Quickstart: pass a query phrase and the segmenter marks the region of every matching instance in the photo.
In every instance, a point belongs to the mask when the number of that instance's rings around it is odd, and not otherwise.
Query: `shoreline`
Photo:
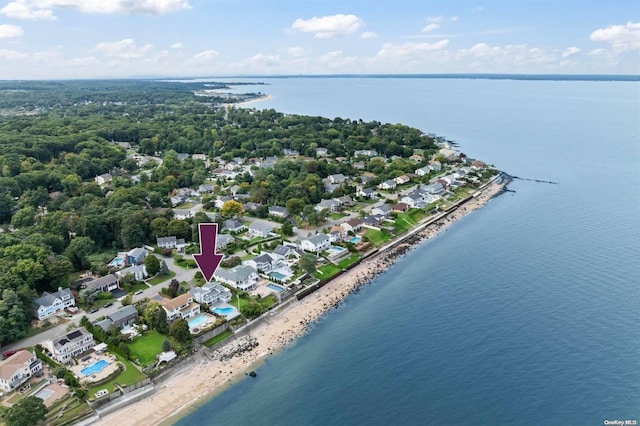
[[[267,94],[255,98],[241,102],[235,103],[225,103],[221,105],[226,108],[235,107],[246,107],[251,104],[261,102],[268,101],[274,99],[274,95],[265,95]]]
[[[274,317],[258,325],[248,334],[257,340],[259,346],[251,351],[241,353],[226,361],[212,360],[202,360],[190,365],[179,367],[158,385],[151,397],[133,403],[98,419],[94,424],[101,425],[117,424],[121,426],[142,424],[153,425],[167,425],[173,423],[244,377],[247,371],[262,363],[267,356],[273,355],[292,344],[297,338],[307,333],[310,327],[323,315],[340,304],[349,295],[356,292],[378,275],[387,270],[399,258],[425,241],[437,235],[461,218],[481,207],[501,192],[509,181],[492,182],[478,195],[444,216],[405,238],[388,246],[301,300],[292,303]]]

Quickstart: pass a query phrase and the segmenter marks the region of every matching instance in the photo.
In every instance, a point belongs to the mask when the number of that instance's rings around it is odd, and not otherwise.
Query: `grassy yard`
[[[349,257],[340,262],[339,262],[337,266],[342,269],[344,269],[350,266],[358,261],[360,257],[359,254],[355,253]]]
[[[110,392],[113,392],[116,383],[124,387],[128,386],[143,380],[146,376],[135,367],[130,361],[126,360],[117,354],[114,354],[120,362],[124,364],[125,368],[116,378],[104,384],[92,387],[88,391],[87,397],[94,400],[95,394],[98,390],[106,389]]]
[[[375,246],[379,246],[387,242],[391,237],[390,235],[383,231],[373,230],[375,229],[369,229],[365,234],[365,235]]]
[[[175,272],[170,270],[168,275],[158,275],[151,279],[146,282],[151,285],[156,285],[172,279],[176,274]]]
[[[332,213],[328,216],[333,220],[338,220],[346,216],[344,213],[338,212],[333,212],[335,213]]]
[[[210,339],[203,342],[202,344],[206,347],[210,347],[224,340],[233,334],[232,330],[227,330]]]
[[[342,271],[342,268],[332,264],[328,264],[321,267],[314,271],[313,275],[317,278],[322,280],[330,278]]]
[[[138,358],[141,366],[146,366],[156,361],[156,356],[162,352],[162,342],[169,339],[167,337],[154,330],[146,333],[144,335],[136,338],[129,346],[133,358]]]
[[[278,300],[277,300],[276,296],[271,294],[271,295],[266,296],[260,300],[260,303],[267,308],[268,308],[276,304],[277,304]]]
[[[139,282],[132,286],[129,292],[132,293],[134,293],[139,290],[145,290],[149,288],[149,287],[146,283],[142,282]]]

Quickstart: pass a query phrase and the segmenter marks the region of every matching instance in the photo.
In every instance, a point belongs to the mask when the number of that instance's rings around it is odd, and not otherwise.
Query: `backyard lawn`
[[[383,244],[388,241],[391,237],[390,235],[382,231],[375,230],[373,229],[369,229],[365,234],[366,237],[376,246],[382,245]]]
[[[343,269],[333,264],[329,264],[318,268],[313,274],[317,278],[323,280],[327,279],[332,277],[341,271]]]
[[[116,383],[124,387],[129,386],[146,378],[146,376],[140,371],[129,361],[117,354],[114,354],[120,362],[126,367],[118,376],[106,383],[89,388],[87,397],[94,400],[96,392],[102,389],[106,389],[110,392],[113,392]]]
[[[162,352],[162,342],[169,339],[167,337],[154,330],[153,331],[147,332],[142,336],[136,337],[132,343],[129,346],[133,358],[138,358],[141,366],[146,366],[156,361],[156,356]]]
[[[342,269],[344,269],[350,266],[358,261],[360,257],[359,254],[352,254],[351,256],[346,259],[345,259],[338,263],[338,267]]]
[[[229,330],[227,330],[210,339],[203,342],[202,344],[206,347],[210,347],[224,340],[233,334],[233,331]]]

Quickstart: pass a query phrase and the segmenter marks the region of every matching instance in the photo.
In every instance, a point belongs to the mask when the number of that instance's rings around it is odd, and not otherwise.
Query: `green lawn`
[[[149,288],[149,287],[146,283],[142,282],[139,282],[132,286],[129,292],[132,293],[134,293],[139,290],[145,290]]]
[[[130,361],[126,360],[118,354],[114,354],[120,362],[124,364],[125,368],[116,378],[104,384],[90,388],[87,395],[91,399],[95,399],[95,392],[102,389],[106,389],[110,392],[113,392],[116,383],[124,387],[128,386],[143,380],[146,376],[133,365]]]
[[[268,308],[276,304],[277,304],[278,301],[275,295],[271,294],[271,295],[266,296],[260,300],[260,303],[267,308]]]
[[[175,272],[170,270],[168,275],[158,275],[151,279],[146,282],[151,285],[156,285],[172,279],[176,274]]]
[[[355,253],[349,257],[340,262],[339,262],[337,266],[342,269],[344,269],[357,262],[360,258],[359,254]]]
[[[154,330],[153,331],[144,333],[146,334],[137,338],[129,345],[133,358],[138,358],[141,366],[145,366],[155,362],[156,356],[162,352],[162,342],[169,339],[167,337]]]
[[[322,280],[330,278],[338,273],[343,269],[333,264],[328,264],[330,265],[325,265],[317,269],[313,274],[315,277]]]
[[[340,219],[346,216],[344,213],[338,212],[333,212],[335,213],[331,213],[329,216],[331,219],[336,220]]]
[[[229,330],[226,330],[220,334],[210,339],[203,342],[202,344],[206,347],[210,347],[224,340],[230,336],[233,335],[233,331]]]
[[[381,245],[388,241],[391,237],[391,236],[383,231],[373,230],[375,229],[369,229],[365,234],[365,235],[372,243],[373,244],[377,246]]]

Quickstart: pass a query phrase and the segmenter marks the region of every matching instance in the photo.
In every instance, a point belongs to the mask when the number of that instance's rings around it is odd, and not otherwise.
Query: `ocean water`
[[[177,422],[180,426],[195,425],[603,425],[605,420],[640,419],[640,82],[429,79],[370,79],[315,78],[311,79],[261,79],[269,84],[258,89],[275,97],[254,106],[293,113],[404,123],[456,140],[465,154],[488,162],[513,175],[559,182],[555,185],[516,180],[508,186],[517,192],[504,194],[407,254],[386,272],[321,319],[309,333],[256,369],[259,376],[242,380]]]

